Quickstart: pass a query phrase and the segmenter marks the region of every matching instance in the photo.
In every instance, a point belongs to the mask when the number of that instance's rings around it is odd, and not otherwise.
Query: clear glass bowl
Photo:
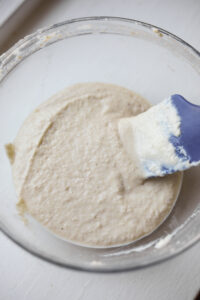
[[[40,227],[36,222],[32,221],[25,226],[17,212],[15,205],[17,201],[11,175],[11,170],[3,145],[13,140],[21,124],[28,114],[38,105],[52,95],[69,85],[79,82],[95,81],[112,83],[122,85],[139,93],[154,104],[174,93],[180,93],[196,104],[200,104],[200,59],[199,52],[179,38],[164,30],[139,21],[109,17],[95,17],[72,20],[51,26],[26,37],[0,57],[0,160],[1,164],[0,173],[1,184],[0,189],[1,204],[0,215],[0,226],[2,231],[16,243],[33,254],[51,262],[74,269],[102,272],[112,272],[130,270],[148,266],[162,261],[174,256],[188,248],[200,239],[200,203],[199,199],[200,189],[199,181],[200,175],[200,168],[195,168],[185,172],[182,189],[178,200],[171,214],[161,227],[148,237],[127,246],[105,249],[94,249],[73,245],[57,238]]]

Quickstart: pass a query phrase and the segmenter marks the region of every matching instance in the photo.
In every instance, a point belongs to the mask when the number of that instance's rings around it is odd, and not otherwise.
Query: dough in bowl
[[[130,243],[150,233],[158,227],[170,212],[176,199],[179,188],[181,177],[179,173],[161,178],[143,180],[136,160],[129,158],[120,140],[118,132],[118,120],[123,117],[128,117],[136,115],[148,109],[150,105],[147,101],[137,94],[119,86],[100,83],[84,83],[72,86],[59,93],[38,107],[24,122],[13,144],[15,156],[12,165],[14,182],[19,200],[18,206],[23,208],[44,226],[56,235],[69,241],[84,245],[97,247],[112,246]]]

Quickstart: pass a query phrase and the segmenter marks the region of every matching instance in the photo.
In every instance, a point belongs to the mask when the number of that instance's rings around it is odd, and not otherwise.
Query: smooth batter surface
[[[111,246],[131,242],[153,231],[168,214],[175,201],[180,181],[180,174],[174,174],[164,178],[154,179],[143,181],[136,160],[129,158],[121,142],[118,131],[118,122],[120,118],[133,116],[146,110],[150,105],[140,96],[124,88],[108,84],[94,83],[85,83],[70,87],[50,99],[35,110],[26,120],[20,130],[14,142],[15,159],[13,165],[13,177],[20,203],[30,214],[51,231],[63,238],[82,244],[94,246]]]

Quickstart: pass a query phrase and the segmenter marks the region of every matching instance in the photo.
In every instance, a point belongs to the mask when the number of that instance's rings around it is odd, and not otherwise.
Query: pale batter
[[[14,142],[13,149],[14,153],[13,170],[13,176],[19,200],[19,205],[48,229],[63,238],[82,244],[93,246],[110,246],[128,243],[150,233],[160,224],[170,211],[176,198],[180,181],[180,174],[175,174],[162,178],[153,179],[144,181],[134,157],[130,158],[121,142],[118,131],[118,122],[120,118],[133,116],[146,110],[150,105],[140,96],[124,88],[108,84],[94,83],[76,85],[66,89],[49,100],[36,109],[26,120],[20,130]]]

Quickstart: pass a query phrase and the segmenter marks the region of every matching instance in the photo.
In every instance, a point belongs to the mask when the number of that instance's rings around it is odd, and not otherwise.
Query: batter
[[[118,119],[136,115],[148,109],[150,104],[140,96],[124,88],[113,85],[98,83],[85,83],[75,85],[64,90],[37,108],[26,120],[22,126],[12,146],[12,155],[13,177],[19,201],[18,205],[56,235],[73,242],[90,246],[111,246],[129,243],[150,233],[160,224],[170,211],[177,196],[180,180],[180,174],[175,174],[162,178],[151,179],[144,181],[137,165],[137,160],[129,156],[123,146],[118,133]]]

